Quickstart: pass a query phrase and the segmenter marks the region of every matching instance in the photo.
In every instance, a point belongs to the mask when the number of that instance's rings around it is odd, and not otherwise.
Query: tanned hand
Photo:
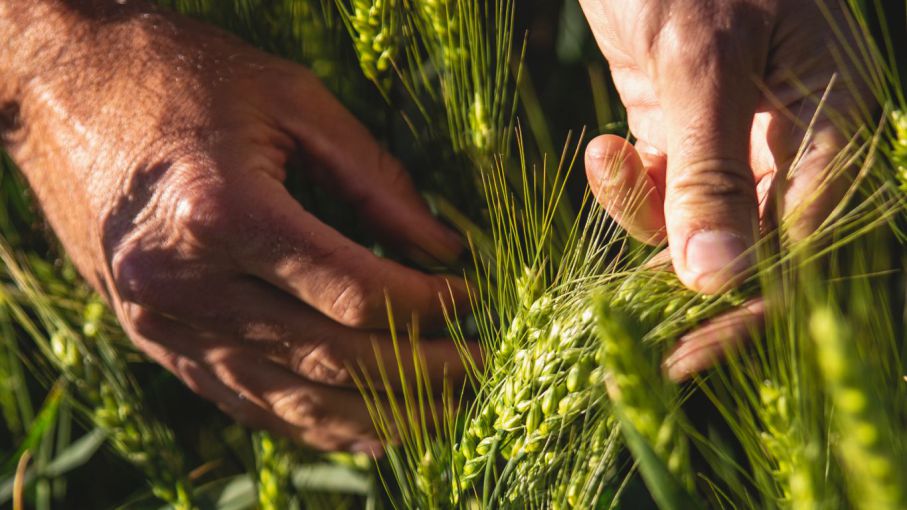
[[[875,106],[858,67],[850,64],[845,47],[852,46],[846,9],[836,0],[579,0],[601,50],[608,61],[617,90],[627,109],[630,130],[637,140],[634,147],[617,136],[601,136],[590,143],[586,152],[586,168],[592,190],[609,213],[638,240],[654,244],[667,242],[671,263],[679,278],[692,289],[707,293],[724,292],[751,273],[759,232],[785,221],[786,231],[794,241],[810,235],[837,205],[849,184],[850,174],[839,167],[832,173],[832,163]],[[761,318],[763,303],[756,302],[698,331],[682,342],[667,363],[670,376],[682,378],[710,365],[719,353],[746,336]]]
[[[134,343],[191,387],[245,424],[270,429],[322,449],[378,451],[381,447],[349,369],[360,366],[377,374],[376,347],[386,361],[394,358],[386,317],[385,295],[404,317],[415,312],[424,322],[441,319],[441,300],[462,299],[464,285],[457,279],[425,274],[377,257],[325,224],[295,201],[283,186],[288,160],[301,161],[308,181],[333,191],[383,238],[414,257],[451,261],[462,248],[457,236],[433,219],[398,160],[387,154],[306,68],[256,50],[220,31],[137,1],[0,0],[0,129],[3,145],[25,174],[50,223],[82,274],[107,298]],[[434,379],[463,377],[455,346],[447,340],[422,342],[427,368]]]

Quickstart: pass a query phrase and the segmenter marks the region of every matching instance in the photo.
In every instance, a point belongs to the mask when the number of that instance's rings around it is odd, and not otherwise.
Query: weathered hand
[[[858,71],[841,62],[845,53],[834,51],[838,36],[832,26],[848,34],[843,12],[835,0],[580,0],[627,110],[631,131],[638,140],[634,149],[616,137],[601,137],[591,142],[586,153],[587,175],[600,203],[635,237],[651,243],[668,242],[674,269],[686,286],[712,294],[738,281],[752,265],[752,247],[759,234],[760,222],[791,218],[790,235],[800,239],[817,228],[836,204],[848,179],[830,177],[828,166],[850,138],[849,129],[872,101],[865,87],[857,86]],[[804,153],[796,157],[808,127],[814,119]],[[818,116],[818,101],[827,98]]]
[[[28,178],[50,222],[82,273],[107,297],[134,343],[191,387],[246,424],[271,429],[323,449],[349,448],[372,451],[380,449],[365,406],[351,379],[350,366],[377,372],[374,345],[386,361],[394,358],[386,317],[385,292],[403,317],[415,312],[426,322],[440,319],[442,299],[461,299],[462,281],[424,274],[377,257],[318,220],[291,197],[282,184],[286,168],[301,167],[310,181],[334,191],[384,238],[415,257],[451,260],[461,248],[457,237],[433,219],[402,168],[305,68],[260,52],[217,30],[136,2],[43,0],[16,7],[15,2],[0,2],[0,94],[2,140]],[[436,379],[463,376],[456,349],[450,341],[422,342],[429,373]]]
[[[694,290],[715,294],[738,282],[750,271],[754,258],[753,248],[761,229],[784,220],[793,239],[803,238],[819,226],[837,204],[848,182],[847,172],[831,172],[832,163],[873,101],[854,67],[847,65],[838,39],[847,33],[844,12],[835,1],[814,0],[580,0],[596,39],[612,70],[614,81],[628,112],[630,128],[637,139],[635,148],[619,137],[604,135],[590,142],[586,154],[586,168],[592,191],[611,215],[636,238],[654,244],[667,240],[672,265],[681,280]],[[737,348],[762,327],[765,303],[759,298],[692,331],[681,340],[665,362],[665,373],[676,381],[709,367],[727,352]]]

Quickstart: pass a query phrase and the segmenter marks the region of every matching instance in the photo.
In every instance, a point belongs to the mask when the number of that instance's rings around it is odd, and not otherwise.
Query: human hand
[[[751,268],[754,258],[752,249],[762,223],[786,220],[793,239],[805,237],[824,221],[847,187],[847,173],[829,173],[830,164],[849,139],[856,119],[873,102],[865,87],[855,82],[858,72],[836,59],[834,27],[846,27],[844,13],[833,0],[820,9],[821,0],[626,0],[580,0],[597,41],[609,63],[616,86],[627,109],[630,128],[637,140],[634,148],[618,137],[603,136],[591,141],[586,153],[586,166],[592,190],[609,213],[636,238],[654,244],[667,240],[675,272],[689,288],[714,294],[738,282]],[[803,154],[798,155],[808,127],[810,132]]]
[[[21,6],[0,3],[0,51],[0,138],[29,180],[52,226],[83,275],[108,299],[134,343],[198,392],[247,425],[270,429],[322,449],[380,450],[369,415],[351,376],[350,367],[379,373],[374,347],[385,361],[395,359],[386,317],[385,292],[402,317],[417,314],[425,323],[442,320],[441,301],[463,299],[463,283],[455,278],[428,275],[378,257],[326,225],[300,206],[283,187],[286,169],[297,163],[310,181],[334,191],[384,238],[414,257],[451,261],[460,251],[459,239],[431,216],[399,162],[382,150],[369,134],[306,69],[258,51],[217,30],[136,2],[64,2],[42,0]],[[464,376],[453,342],[424,340],[421,345],[428,372],[435,381]],[[394,384],[400,384],[396,370],[387,371]]]

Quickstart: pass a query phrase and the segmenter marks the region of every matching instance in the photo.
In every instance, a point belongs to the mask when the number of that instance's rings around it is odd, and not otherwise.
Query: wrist
[[[95,57],[103,52],[98,50],[108,46],[104,41],[112,38],[112,27],[142,11],[142,4],[138,1],[123,5],[116,0],[0,0],[0,145],[12,129],[16,129],[27,121],[26,112],[35,114],[42,109],[33,103],[40,102],[41,91],[64,84],[75,90],[81,70],[91,63],[98,63]],[[111,68],[117,63],[110,61]]]
[[[46,73],[56,55],[60,55],[60,49],[76,25],[72,20],[68,20],[60,3],[46,0],[37,0],[33,2],[21,2],[14,0],[0,0],[0,103],[20,102],[27,82]]]
[[[79,51],[78,45],[72,46],[73,39],[79,39],[75,32],[80,30],[77,18],[68,14],[62,2],[47,0],[35,0],[27,3],[14,0],[0,0],[0,141],[7,142],[22,125],[23,102],[28,94],[28,90],[55,73],[55,60],[63,57],[64,51],[71,54]]]

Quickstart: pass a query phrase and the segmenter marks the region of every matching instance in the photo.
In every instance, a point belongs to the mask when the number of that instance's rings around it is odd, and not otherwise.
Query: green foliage
[[[786,221],[766,234],[758,249],[758,269],[740,289],[706,297],[687,291],[670,271],[654,263],[658,249],[637,245],[585,196],[571,191],[582,144],[568,135],[562,154],[532,152],[551,145],[548,124],[523,70],[525,52],[515,37],[537,7],[508,0],[233,0],[163,0],[159,3],[219,25],[267,50],[308,64],[352,105],[376,117],[380,136],[412,160],[430,164],[411,166],[439,215],[462,230],[471,245],[472,314],[449,309],[449,330],[470,372],[466,387],[432,388],[418,353],[419,324],[398,325],[414,348],[386,361],[386,371],[413,364],[418,375],[394,393],[387,372],[358,380],[379,431],[395,442],[375,467],[351,456],[318,456],[265,433],[248,433],[206,410],[198,427],[179,426],[174,417],[196,405],[184,390],[164,407],[147,390],[170,377],[143,361],[100,301],[65,262],[43,262],[58,251],[43,238],[22,183],[6,160],[0,161],[0,232],[5,240],[0,253],[0,411],[11,443],[0,443],[8,469],[26,449],[38,451],[44,462],[29,473],[29,496],[45,505],[65,476],[51,468],[67,461],[68,432],[98,427],[115,454],[137,468],[156,497],[176,507],[263,508],[644,508],[905,508],[907,396],[903,308],[904,243],[889,234],[907,204],[907,107],[889,61],[867,42],[861,69],[882,104],[891,105],[890,122],[875,132],[860,131],[831,171],[855,175],[845,199],[816,233],[801,241],[788,238]],[[757,293],[765,299],[766,318],[749,348],[684,387],[666,380],[659,367],[663,355],[688,331],[748,302]],[[600,127],[621,120],[601,91],[601,70],[590,66]],[[519,89],[531,134],[515,129]],[[362,76],[380,91],[372,102],[358,92]],[[464,344],[474,338],[483,345],[484,360],[472,359]],[[572,42],[571,62],[580,59],[589,35]],[[138,489],[125,506],[148,507],[148,496]],[[544,105],[557,110],[566,99],[562,95]],[[102,454],[88,447],[79,462]],[[868,23],[858,15],[855,28],[865,32]],[[79,420],[66,421],[70,407]]]
[[[258,499],[258,509],[263,510],[280,510],[290,508],[292,502],[291,493],[291,469],[294,462],[293,452],[289,448],[286,440],[276,439],[266,432],[259,432],[252,435],[255,445]]]
[[[857,508],[872,509],[898,509],[907,507],[907,453],[903,439],[904,428],[898,426],[899,421],[892,411],[907,407],[901,402],[880,398],[880,391],[900,397],[903,392],[891,392],[884,389],[885,380],[877,381],[872,369],[881,368],[870,365],[860,354],[858,343],[862,340],[851,329],[847,322],[828,308],[818,308],[810,318],[810,329],[816,345],[817,363],[825,381],[834,410],[835,434],[834,448],[841,457],[853,503]],[[903,374],[894,374],[890,382],[901,385],[897,377]]]
[[[130,377],[130,372],[107,333],[103,323],[106,310],[100,302],[90,301],[84,306],[80,328],[74,327],[74,317],[65,315],[29,270],[23,268],[6,245],[0,243],[0,256],[4,269],[2,275],[11,287],[3,288],[4,304],[16,324],[27,332],[53,367],[74,389],[86,417],[108,433],[109,441],[118,452],[144,472],[152,489],[157,496],[180,509],[195,508],[184,468],[185,462],[175,442],[172,431],[144,410],[141,390]]]
[[[400,37],[402,30],[402,12],[399,0],[351,0],[350,6],[343,0],[338,0],[338,5],[353,41],[362,71],[366,77],[377,85],[386,93],[389,86],[387,76],[399,51]]]
[[[895,136],[893,143],[892,161],[902,188],[907,192],[907,115],[902,111],[896,111],[892,113],[892,120],[895,130]]]

